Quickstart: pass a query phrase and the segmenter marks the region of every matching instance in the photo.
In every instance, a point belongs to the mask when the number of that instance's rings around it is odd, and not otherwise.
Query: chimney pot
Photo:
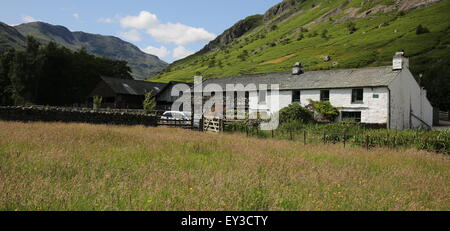
[[[295,75],[299,75],[303,73],[303,67],[300,62],[296,62],[293,67],[292,70],[292,74]]]
[[[405,53],[402,51],[400,52],[396,52],[393,58],[393,70],[401,70],[405,68],[409,68],[409,59],[404,56]]]

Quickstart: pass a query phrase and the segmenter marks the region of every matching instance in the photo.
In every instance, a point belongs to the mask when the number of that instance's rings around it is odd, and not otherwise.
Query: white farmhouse
[[[318,71],[309,71],[303,72],[300,63],[295,64],[291,73],[275,73],[259,74],[204,80],[203,86],[212,84],[225,89],[228,84],[242,84],[245,88],[249,112],[262,112],[274,113],[293,103],[299,103],[304,106],[308,105],[310,99],[315,100],[328,101],[334,106],[339,108],[340,114],[338,120],[351,119],[366,124],[373,124],[392,129],[401,129],[431,128],[433,121],[433,109],[427,97],[426,91],[417,83],[409,69],[408,59],[404,57],[402,52],[398,52],[393,61],[393,66],[383,67]],[[270,91],[270,86],[276,83],[279,87],[279,91]],[[260,84],[269,86],[269,90],[261,90]]]

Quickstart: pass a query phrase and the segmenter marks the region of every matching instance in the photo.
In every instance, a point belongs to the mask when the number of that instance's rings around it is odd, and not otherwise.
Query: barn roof
[[[225,90],[227,84],[242,84],[247,87],[250,84],[268,84],[269,89],[271,84],[279,84],[279,90],[306,89],[324,89],[343,88],[366,87],[374,87],[387,86],[398,76],[401,71],[393,71],[391,66],[388,67],[376,67],[370,68],[348,69],[327,70],[319,71],[306,71],[305,73],[298,75],[293,75],[291,72],[277,73],[253,74],[222,78],[208,79],[203,82],[203,86],[210,84],[219,84]],[[246,89],[249,90],[257,90],[255,89]]]
[[[144,95],[148,92],[152,91],[154,95],[158,94],[168,85],[165,83],[159,83],[143,81],[122,79],[107,77],[101,77],[104,82],[117,94],[134,95]]]

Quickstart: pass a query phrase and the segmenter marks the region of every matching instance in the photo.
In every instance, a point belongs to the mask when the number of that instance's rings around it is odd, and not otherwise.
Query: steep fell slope
[[[251,16],[252,23],[245,24],[248,19],[240,22],[226,31],[199,52],[172,64],[159,74],[151,78],[152,81],[166,82],[175,80],[182,81],[192,81],[194,75],[199,74],[207,78],[216,78],[251,73],[278,72],[289,71],[293,63],[299,61],[309,70],[390,65],[392,57],[396,51],[404,50],[411,59],[411,66],[417,75],[426,70],[427,66],[440,60],[450,58],[450,0],[311,0],[286,0],[269,9],[264,15]],[[418,31],[419,24],[426,29]]]

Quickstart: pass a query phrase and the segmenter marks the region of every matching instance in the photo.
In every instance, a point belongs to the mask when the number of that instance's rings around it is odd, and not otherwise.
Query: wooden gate
[[[204,117],[203,120],[203,131],[215,132],[218,133],[222,131],[223,131],[223,120],[220,119],[216,117]]]

